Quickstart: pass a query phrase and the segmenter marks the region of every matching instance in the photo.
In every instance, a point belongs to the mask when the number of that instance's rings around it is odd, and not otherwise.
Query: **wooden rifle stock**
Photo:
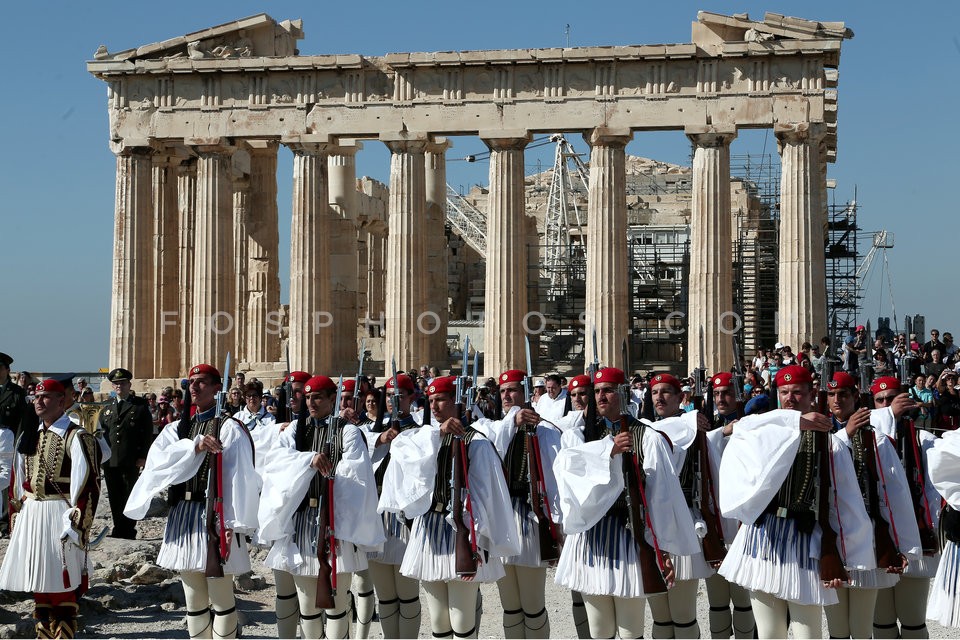
[[[472,505],[464,504],[464,496],[469,491],[468,486],[467,469],[465,463],[466,455],[466,446],[462,438],[454,437],[451,442],[452,452],[452,468],[451,507],[455,530],[455,566],[458,577],[471,576],[476,575],[478,557],[475,546],[475,535],[471,536],[473,526],[472,517]],[[471,509],[471,530],[468,530],[464,518],[464,509]]]
[[[837,545],[837,535],[829,522],[831,477],[830,468],[830,458],[832,454],[830,439],[831,435],[826,432],[818,432],[814,435],[818,440],[818,471],[819,475],[818,508],[818,518],[821,529],[821,543],[820,576],[823,581],[831,581],[838,579],[849,583],[849,576],[846,570]]]
[[[656,549],[647,542],[643,533],[645,528],[650,527],[653,534],[650,520],[648,516],[648,508],[643,485],[644,478],[634,453],[622,452],[622,468],[626,489],[628,524],[637,547],[638,560],[641,570],[644,594],[666,593],[667,589],[660,558],[659,549]],[[620,416],[620,429],[629,432],[627,416]],[[641,513],[641,506],[646,513]]]
[[[559,559],[562,545],[562,541],[554,527],[548,509],[545,483],[542,476],[542,462],[540,454],[538,438],[535,432],[536,427],[524,430],[526,457],[530,489],[531,507],[538,521],[538,527],[540,558],[542,562],[552,562]]]
[[[699,475],[700,511],[706,527],[706,534],[702,540],[702,545],[705,561],[709,563],[723,562],[727,552],[723,535],[722,526],[709,458],[708,444],[705,431],[698,431],[696,438],[696,445],[699,458]]]
[[[873,522],[875,551],[878,569],[901,566],[900,553],[895,542],[891,537],[887,521],[882,516],[879,501],[878,487],[881,479],[878,473],[876,442],[873,429],[865,429],[861,435],[865,460],[868,471],[870,483],[869,491],[871,504],[870,515]]]
[[[904,437],[909,438],[911,442],[909,449],[901,451],[901,457],[905,464],[912,502],[918,526],[923,553],[933,555],[940,551],[939,536],[933,525],[930,507],[925,490],[925,475],[922,457],[920,451],[917,431],[913,420],[905,419],[906,433]]]
[[[206,540],[207,548],[204,575],[208,577],[224,577],[223,567],[226,558],[223,552],[225,535],[222,490],[222,454],[208,453],[208,471],[205,512],[206,522]],[[223,418],[217,415],[214,436],[219,443],[220,437],[220,428]],[[227,546],[227,556],[230,551]]]
[[[321,480],[316,548],[319,569],[318,573],[315,606],[321,609],[333,609],[337,586],[336,581],[336,542],[334,524],[334,470],[331,470],[331,475]],[[328,460],[332,460],[332,440],[328,432],[322,453]],[[336,415],[332,412],[328,419],[328,430],[336,429]],[[302,417],[307,411],[305,397],[298,412]]]

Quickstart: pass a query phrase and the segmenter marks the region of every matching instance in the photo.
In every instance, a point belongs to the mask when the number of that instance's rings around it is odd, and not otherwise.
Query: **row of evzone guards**
[[[384,638],[417,637],[420,627],[419,586],[424,587],[433,637],[477,637],[480,583],[498,582],[505,638],[546,638],[551,635],[544,594],[547,563],[541,561],[537,521],[530,499],[522,432],[535,427],[551,516],[566,535],[554,579],[572,592],[572,613],[580,637],[641,637],[644,627],[644,599],[651,607],[654,637],[699,638],[696,603],[699,579],[706,580],[712,637],[785,637],[790,625],[794,637],[819,637],[825,609],[831,637],[926,637],[925,616],[947,625],[960,626],[960,601],[957,597],[958,552],[949,532],[942,552],[922,548],[920,530],[925,524],[936,531],[941,499],[960,509],[960,436],[949,432],[942,440],[922,431],[911,436],[920,454],[923,509],[917,510],[900,452],[910,402],[907,396],[865,414],[856,410],[856,390],[841,376],[829,385],[834,417],[814,414],[816,394],[809,373],[799,366],[780,369],[776,379],[781,409],[740,418],[729,373],[711,379],[717,415],[711,424],[700,412],[680,413],[680,381],[668,374],[655,375],[649,384],[657,421],[627,419],[628,432],[620,431],[622,370],[610,368],[572,379],[567,389],[573,410],[548,420],[523,404],[523,371],[509,369],[499,377],[503,416],[499,421],[477,416],[466,425],[457,412],[454,378],[437,378],[428,388],[431,422],[421,426],[422,412],[410,410],[415,384],[404,374],[387,382],[387,397],[399,405],[400,425],[376,425],[353,405],[353,380],[345,381],[340,414],[346,424],[330,439],[327,429],[338,385],[330,377],[291,373],[295,401],[304,395],[309,419],[277,425],[268,413],[244,410],[221,424],[219,441],[210,435],[217,420],[212,401],[221,379],[214,367],[201,365],[191,370],[191,394],[198,409],[188,432],[172,422],[157,438],[124,512],[133,519],[144,519],[153,496],[168,488],[179,498],[171,508],[157,564],[182,573],[190,637],[232,637],[238,629],[231,577],[251,570],[247,542],[270,549],[264,563],[275,572],[278,636],[347,638],[355,615],[355,637],[367,637],[375,604]],[[798,463],[803,431],[830,431],[830,517],[850,583],[825,583],[819,573],[821,524],[808,531],[776,504]],[[718,495],[726,557],[718,567],[704,561],[700,537],[705,524],[691,489],[680,484],[685,462],[704,429]],[[625,489],[622,459],[634,455],[642,469],[647,522],[642,535],[657,551],[671,587],[666,594],[646,595],[637,546],[623,508]],[[878,567],[861,470],[848,424],[874,434],[881,478],[879,511],[895,540],[904,566]],[[206,548],[203,489],[211,452],[222,452],[224,517],[234,535],[223,578],[204,578]],[[466,444],[471,512],[462,517],[474,534],[481,561],[474,579],[463,579],[456,573],[454,518],[450,512],[451,446],[461,436]],[[338,588],[333,609],[316,608],[318,477],[333,470]],[[597,425],[583,424],[588,393],[596,398]],[[883,378],[886,396],[900,393],[896,378]],[[329,456],[320,453],[326,442],[334,444]],[[854,403],[842,406],[848,390]]]

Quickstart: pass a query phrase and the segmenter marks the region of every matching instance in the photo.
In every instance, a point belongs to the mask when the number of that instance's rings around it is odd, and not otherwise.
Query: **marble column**
[[[400,134],[392,136],[380,136],[391,152],[391,167],[389,191],[387,253],[386,257],[385,354],[387,359],[396,358],[397,367],[403,369],[417,368],[426,362],[426,355],[422,350],[424,344],[418,322],[425,322],[421,316],[424,309],[424,280],[425,252],[423,232],[426,208],[424,154],[427,139],[410,137]]]
[[[324,142],[305,141],[302,137],[298,142],[286,143],[294,153],[293,192],[291,234],[289,338],[290,361],[293,368],[318,374],[337,375],[331,369],[332,361],[333,311],[331,305],[330,282],[330,225],[331,217],[328,193],[328,159],[329,145]]]
[[[250,203],[250,182],[248,174],[233,175],[231,181],[233,213],[233,240],[234,254],[231,274],[235,290],[234,298],[235,302],[235,337],[233,351],[233,370],[236,371],[239,362],[249,362],[246,350],[246,338],[248,321],[247,310],[248,250],[247,239],[249,234],[248,225],[251,218]]]
[[[423,351],[426,355],[426,362],[441,369],[447,369],[449,359],[446,340],[449,317],[448,308],[448,248],[445,230],[447,187],[445,163],[445,151],[453,145],[444,138],[437,137],[427,146],[425,155],[426,219],[424,228],[425,244],[425,310],[432,316],[423,322],[425,327]]]
[[[805,341],[815,342],[826,333],[825,280],[825,263],[820,179],[822,179],[818,156],[819,142],[825,132],[824,125],[815,123],[804,123],[795,125],[776,125],[775,131],[780,149],[781,161],[779,295],[777,340],[796,349]]]
[[[527,224],[525,219],[524,150],[531,136],[502,133],[486,135],[481,131],[481,137],[490,150],[489,187],[487,214],[487,245],[484,314],[484,376],[498,376],[503,370],[525,366],[525,320],[529,311],[527,290],[528,280],[528,251]]]
[[[184,376],[194,364],[192,351],[189,346],[193,338],[193,277],[196,210],[197,162],[194,157],[180,164],[177,170],[177,203],[179,224],[178,253],[178,311],[180,347],[178,375]]]
[[[622,343],[629,333],[628,300],[627,220],[625,162],[625,147],[632,137],[630,131],[596,128],[584,136],[591,148],[588,193],[585,301],[586,363],[594,362],[592,331],[596,330],[598,351],[596,358],[602,366],[622,367]]]
[[[278,207],[277,202],[277,159],[278,143],[274,141],[246,140],[250,155],[250,210],[252,214],[248,217],[246,242],[247,260],[246,265],[247,291],[246,358],[251,365],[280,361],[280,307]]]
[[[198,156],[194,252],[193,261],[193,319],[191,349],[193,363],[208,363],[222,370],[228,352],[235,351],[236,321],[236,290],[234,274],[233,222],[234,218],[230,171],[230,155],[232,148],[205,139],[194,146]]]
[[[732,249],[733,245],[730,192],[730,144],[736,136],[736,127],[705,126],[686,127],[686,134],[694,145],[692,198],[691,202],[689,296],[687,316],[686,372],[700,366],[700,327],[703,329],[703,363],[709,375],[720,371],[728,371],[733,363],[732,333],[742,323],[735,314],[731,266],[733,262]]]
[[[367,291],[366,334],[370,337],[384,337],[384,328],[386,289],[386,273],[385,262],[387,247],[388,226],[386,221],[376,220],[367,226]]]
[[[153,329],[154,369],[152,375],[134,373],[139,377],[171,378],[179,376],[180,366],[180,333],[178,284],[179,260],[177,173],[180,159],[167,153],[154,155],[152,168],[154,225],[153,233],[154,267],[154,325]]]
[[[121,367],[131,369],[136,377],[152,377],[154,361],[153,342],[153,317],[154,313],[152,236],[153,232],[152,171],[152,149],[145,145],[123,147],[117,155],[113,272],[110,346],[108,360],[110,368]]]
[[[341,139],[331,150],[328,162],[329,186],[329,201],[331,212],[331,252],[330,277],[334,335],[332,360],[334,372],[354,375],[357,366],[358,346],[358,327],[361,320],[358,316],[359,274],[360,267],[358,245],[358,204],[356,178],[356,152],[363,148],[359,141]]]

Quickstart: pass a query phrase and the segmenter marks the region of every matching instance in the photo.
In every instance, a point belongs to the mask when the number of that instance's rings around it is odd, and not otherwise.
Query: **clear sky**
[[[928,328],[958,331],[955,255],[957,242],[958,129],[956,120],[960,79],[960,3],[923,1],[895,5],[873,2],[651,2],[640,0],[597,2],[547,1],[423,2],[182,2],[147,3],[106,1],[8,3],[0,29],[0,51],[7,62],[0,111],[5,150],[0,161],[0,218],[4,271],[0,281],[0,350],[15,356],[14,370],[89,370],[106,366],[111,296],[115,160],[107,145],[106,86],[86,72],[85,63],[102,43],[112,52],[162,40],[265,11],[277,20],[303,18],[306,37],[299,44],[302,54],[353,53],[378,56],[389,52],[566,46],[583,46],[690,42],[690,26],[699,8],[726,14],[747,12],[757,20],[767,11],[825,21],[844,21],[856,37],[844,43],[840,67],[838,160],[828,171],[839,182],[834,197],[839,202],[850,200],[857,188],[861,227],[867,230],[887,229],[895,234],[896,247],[888,252],[889,278],[876,267],[864,303],[867,316],[891,315],[893,303],[902,328],[904,314],[925,314]],[[636,134],[627,152],[677,163],[688,162],[689,145],[681,133]],[[486,150],[477,138],[462,138],[448,154],[448,181],[455,186],[487,182],[487,164],[457,162],[455,158]],[[288,266],[291,159],[281,154],[278,179],[281,217],[281,281],[285,280]],[[358,172],[386,181],[390,166],[385,146],[369,141],[358,159]],[[772,134],[742,133],[734,143],[732,154],[775,150]],[[529,154],[528,172],[536,170],[537,155]],[[569,137],[579,150],[587,151],[581,138]],[[549,153],[540,157],[545,165],[552,163]]]

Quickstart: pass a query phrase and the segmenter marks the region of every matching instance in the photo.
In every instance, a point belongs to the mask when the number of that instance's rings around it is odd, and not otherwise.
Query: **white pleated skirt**
[[[540,561],[540,546],[538,521],[526,497],[512,496],[511,503],[515,528],[521,544],[521,551],[518,555],[502,558],[503,564],[531,567],[545,567],[549,565]]]
[[[768,593],[780,599],[800,604],[824,606],[839,603],[835,590],[824,588],[819,575],[819,540],[814,540],[814,535],[798,531],[793,520],[765,513],[758,524],[743,524],[737,534],[719,571],[728,581],[742,586],[746,589]]]
[[[82,569],[86,560],[88,572],[92,568],[85,552],[70,541],[62,545],[60,535],[64,528],[63,516],[71,507],[63,500],[43,500],[27,499],[17,516],[9,545],[0,568],[0,589],[20,592],[61,593],[74,590],[80,585]]]
[[[295,571],[291,571],[294,575],[317,576],[320,570],[318,557],[314,545],[318,531],[317,519],[318,507],[309,507],[294,514],[294,531],[293,542],[302,557],[302,561]],[[336,569],[337,573],[354,573],[368,569],[367,551],[362,551],[353,543],[343,540],[337,539],[337,548]],[[333,567],[333,559],[328,552],[328,561]]]
[[[917,559],[911,559],[903,574],[905,576],[913,578],[932,578],[936,575],[942,554],[938,553],[932,556],[923,556]]]
[[[158,554],[157,565],[173,571],[205,571],[207,550],[207,541],[205,511],[205,502],[181,500],[171,509],[164,532],[164,539]],[[250,571],[249,553],[245,535],[234,535],[230,555],[223,567],[224,574],[238,575]]]
[[[860,589],[882,589],[895,586],[899,582],[900,576],[897,574],[887,573],[885,569],[878,569],[869,570],[847,569],[850,580],[849,584],[849,588]]]
[[[400,515],[392,512],[383,512],[382,517],[383,528],[386,536],[386,540],[383,545],[382,551],[368,553],[368,558],[383,564],[398,565],[402,563],[410,535],[410,530]]]
[[[455,543],[455,530],[453,524],[446,519],[443,514],[431,511],[414,519],[406,551],[400,569],[402,575],[424,581],[448,581],[460,580],[456,572]],[[481,559],[474,582],[483,583],[495,582],[504,576],[505,572],[500,558],[490,555],[481,549],[480,553]]]
[[[636,546],[632,533],[621,516],[608,514],[587,531],[567,536],[557,567],[555,581],[559,585],[589,595],[605,595],[626,598],[646,597]]]
[[[926,617],[937,622],[942,625],[956,628],[960,627],[960,598],[957,593],[960,589],[960,547],[952,541],[947,541],[941,553],[940,563],[932,583],[927,605]]]

